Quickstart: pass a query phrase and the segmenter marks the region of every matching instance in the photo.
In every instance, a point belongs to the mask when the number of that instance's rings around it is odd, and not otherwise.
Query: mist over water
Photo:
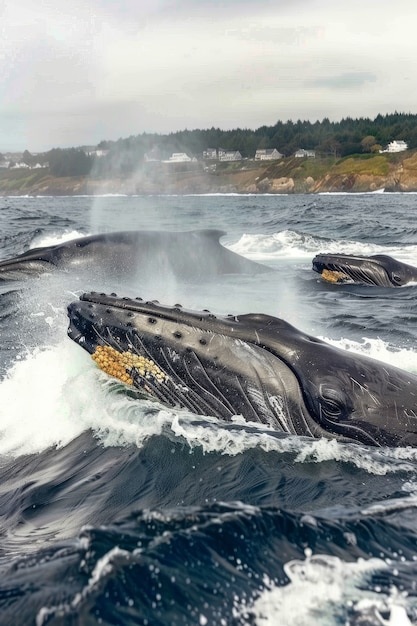
[[[416,576],[417,452],[410,448],[373,449],[366,446],[282,435],[258,424],[248,424],[238,416],[230,423],[167,408],[152,400],[139,399],[95,367],[88,354],[67,338],[66,305],[90,289],[210,310],[217,314],[259,312],[272,314],[345,350],[351,350],[417,373],[415,285],[393,290],[324,284],[310,268],[313,255],[327,251],[369,255],[383,253],[417,266],[417,231],[414,226],[415,195],[372,194],[356,196],[231,196],[47,198],[1,198],[0,257],[6,258],[37,246],[49,245],[86,234],[126,230],[158,230],[179,231],[208,228],[225,230],[222,243],[235,252],[271,267],[271,272],[257,275],[227,275],[195,280],[176,276],[154,256],[155,273],[145,275],[140,269],[117,280],[101,273],[53,272],[17,285],[1,284],[0,503],[3,530],[0,559],[0,623],[11,624],[257,624],[291,624],[417,625]]]

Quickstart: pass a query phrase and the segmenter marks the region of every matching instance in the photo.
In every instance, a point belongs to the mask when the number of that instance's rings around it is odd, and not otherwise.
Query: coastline
[[[209,169],[200,164],[187,170],[170,165],[156,164],[138,169],[133,175],[123,178],[99,178],[94,176],[52,177],[47,170],[6,170],[0,173],[0,195],[4,197],[11,196],[152,195],[251,194],[291,194],[397,192],[417,192],[417,150],[389,155],[375,154],[357,155],[340,159],[329,159],[287,158],[263,163],[243,161]]]

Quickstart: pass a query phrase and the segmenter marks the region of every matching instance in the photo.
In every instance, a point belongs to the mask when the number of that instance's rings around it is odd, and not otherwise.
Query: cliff
[[[330,192],[368,192],[383,189],[387,191],[417,191],[417,150],[394,154],[358,155],[341,159],[309,159],[287,158],[267,163],[244,161],[226,164],[222,163],[205,170],[201,163],[186,164],[150,164],[138,170],[134,175],[124,178],[72,177],[53,177],[45,170],[5,170],[0,173],[0,195],[90,195],[110,193],[138,194],[243,193],[307,193]]]

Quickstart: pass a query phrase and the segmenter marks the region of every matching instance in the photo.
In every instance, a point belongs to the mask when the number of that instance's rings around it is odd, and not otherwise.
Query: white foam
[[[293,462],[304,463],[322,463],[328,461],[342,462],[356,466],[370,474],[381,475],[401,471],[415,473],[415,463],[417,459],[417,450],[413,448],[375,448],[354,444],[344,444],[333,439],[329,440],[322,439],[305,440]]]
[[[304,258],[311,260],[314,255],[320,253],[339,253],[368,256],[378,254],[385,254],[412,265],[417,265],[417,245],[393,246],[384,246],[367,242],[361,242],[353,240],[335,239],[326,239],[306,233],[289,230],[284,230],[271,234],[243,234],[237,242],[227,245],[230,249],[237,253],[247,257],[259,260],[266,260],[294,258]]]
[[[417,374],[417,353],[414,349],[402,348],[396,349],[380,338],[374,339],[365,337],[359,342],[349,339],[343,338],[339,340],[335,340],[324,337],[320,337],[326,342],[338,348],[358,354],[370,357],[407,371]]]
[[[316,252],[319,245],[318,238],[311,235],[305,235],[289,230],[284,230],[270,235],[260,234],[245,234],[235,243],[228,246],[234,252],[250,258],[255,258],[259,260],[268,260],[292,257],[311,257],[311,254]]]
[[[61,446],[66,444],[83,431],[85,425],[72,404],[78,400],[79,394],[89,395],[85,387],[78,385],[74,386],[72,380],[74,371],[85,360],[85,356],[67,341],[52,349],[36,349],[21,360],[16,362],[0,385],[0,454],[11,454],[16,455],[40,452],[51,446]]]
[[[57,245],[77,238],[84,237],[86,234],[79,231],[74,229],[75,230],[69,230],[59,233],[44,233],[35,238],[32,242],[30,248],[44,247],[49,246]]]
[[[388,568],[383,560],[373,558],[366,561],[361,559],[354,563],[346,563],[336,557],[325,555],[310,556],[308,550],[306,559],[289,561],[284,567],[285,572],[290,581],[288,585],[277,587],[265,576],[264,581],[265,589],[249,611],[254,615],[257,626],[267,626],[279,623],[288,626],[310,626],[316,624],[323,626],[332,626],[336,623],[347,623],[347,611],[361,619],[365,619],[367,624],[378,626],[412,626],[407,614],[407,598],[393,587],[388,595],[383,593],[378,587],[373,590],[365,589],[367,580],[372,572]],[[248,614],[248,606],[235,609],[237,616]],[[390,615],[388,621],[382,617],[383,612]]]

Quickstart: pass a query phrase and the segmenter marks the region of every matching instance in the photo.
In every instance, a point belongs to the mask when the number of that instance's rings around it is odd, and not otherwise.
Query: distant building
[[[282,158],[283,156],[277,149],[273,148],[274,149],[260,149],[256,150],[255,156],[255,160],[277,160]]]
[[[173,153],[167,162],[171,163],[176,162],[190,162],[192,159],[185,153]]]
[[[240,152],[236,150],[237,151],[231,150],[224,150],[219,148],[218,153],[218,157],[220,161],[238,161],[242,160],[242,156]]]
[[[395,140],[390,142],[387,146],[385,150],[382,150],[379,152],[384,153],[394,153],[404,151],[408,149],[408,145],[405,141],[401,140]]]
[[[214,148],[208,148],[204,151],[203,152],[203,159],[208,160],[216,160],[217,158],[217,150]]]
[[[30,166],[24,162],[16,162],[18,163],[14,163],[10,168],[11,169],[30,169]]]
[[[4,161],[0,163],[0,168],[19,169],[36,169],[49,168],[49,162],[42,163],[42,164],[38,162],[30,165],[22,161],[15,162],[11,161]]]
[[[84,151],[87,156],[93,156],[91,157],[101,158],[105,156],[109,153],[109,150],[107,149],[85,148]]]
[[[298,158],[308,157],[311,158],[315,158],[316,155],[314,150],[298,149],[294,154],[295,157]]]

